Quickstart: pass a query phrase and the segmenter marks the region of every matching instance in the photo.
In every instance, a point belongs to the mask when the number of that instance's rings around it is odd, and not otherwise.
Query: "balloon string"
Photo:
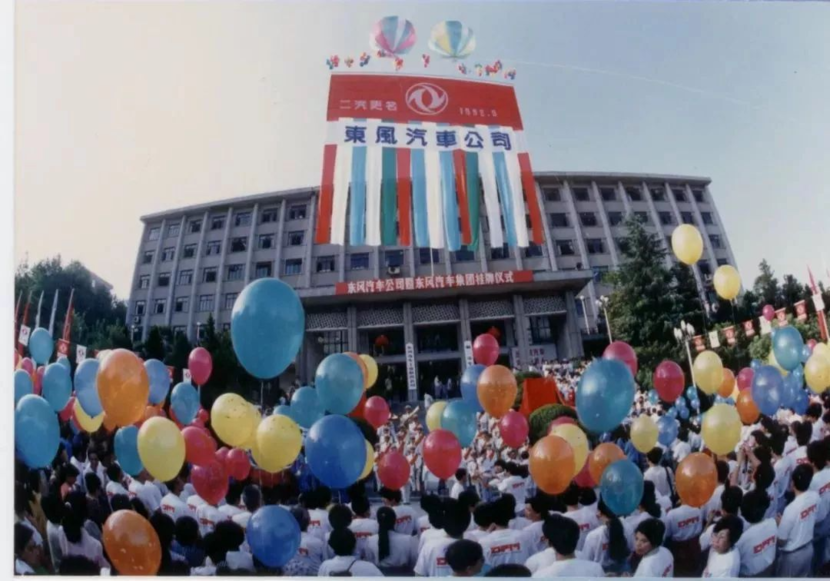
[[[261,381],[261,414],[264,410],[264,381]]]

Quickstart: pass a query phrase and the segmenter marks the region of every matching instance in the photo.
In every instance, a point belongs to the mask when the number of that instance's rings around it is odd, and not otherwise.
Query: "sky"
[[[65,261],[78,260],[113,285],[119,298],[128,297],[142,227],[140,215],[208,201],[319,184],[329,72],[324,60],[333,54],[356,57],[367,49],[371,24],[388,14],[410,18],[419,34],[417,44],[406,58],[403,73],[420,74],[430,28],[441,20],[459,19],[475,31],[478,47],[467,63],[500,61],[517,71],[515,86],[536,170],[681,174],[707,177],[745,284],[750,286],[764,257],[780,277],[789,272],[806,281],[808,264],[827,281],[823,263],[830,260],[827,241],[830,212],[830,44],[826,40],[829,4],[753,2],[371,2],[88,2],[28,1],[17,3],[15,53],[15,264],[61,254]],[[461,77],[452,66],[434,57],[427,73]],[[372,59],[370,72],[393,72],[389,60]]]

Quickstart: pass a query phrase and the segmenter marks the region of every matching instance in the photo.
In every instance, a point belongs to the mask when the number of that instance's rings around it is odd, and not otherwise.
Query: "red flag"
[[[73,311],[74,289],[72,289],[70,295],[69,303],[66,317],[64,322],[63,335],[63,340],[68,342],[70,338],[71,332],[71,327],[73,315]]]
[[[27,323],[28,316],[30,304],[31,302],[32,292],[30,289],[27,299],[27,303],[25,304],[23,316],[21,323],[24,327]],[[23,353],[23,346],[21,343],[20,350],[22,356]],[[15,337],[16,342],[17,341],[18,337]]]
[[[818,323],[821,334],[822,341],[827,343],[828,337],[828,333],[826,317],[823,311],[817,312]],[[814,295],[821,293],[817,286],[810,268],[808,267],[808,273],[809,275],[811,288]]]
[[[748,320],[743,323],[744,332],[747,338],[752,338],[755,334],[754,324],[752,320]]]
[[[805,321],[808,317],[807,312],[806,301],[802,300],[794,304],[796,312],[797,318],[800,321]]]

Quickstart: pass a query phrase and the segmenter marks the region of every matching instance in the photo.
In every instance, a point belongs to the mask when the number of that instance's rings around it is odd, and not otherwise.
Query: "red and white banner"
[[[711,349],[717,348],[721,346],[719,339],[718,332],[717,330],[712,330],[714,331],[709,332],[709,340]]]
[[[57,351],[58,357],[69,357],[70,342],[66,340],[62,339],[58,339],[57,344]]]
[[[192,376],[190,371],[188,368],[184,368],[183,371],[183,382],[188,383],[192,383]]]
[[[824,311],[825,307],[825,303],[824,303],[822,294],[818,293],[813,295],[812,298],[816,311]]]
[[[772,330],[771,322],[766,319],[767,318],[763,317],[759,317],[760,329],[761,336],[770,334]]]
[[[754,325],[752,320],[748,320],[743,323],[743,328],[745,336],[748,338],[754,337],[755,333]]]
[[[801,300],[794,305],[797,320],[804,322],[808,318],[806,302],[805,300]]]
[[[786,308],[782,308],[775,311],[776,318],[779,326],[780,327],[786,326],[788,324],[787,319]]]
[[[76,363],[80,363],[86,359],[87,351],[86,346],[78,345],[76,347]]]
[[[533,282],[533,271],[524,270],[520,271],[506,271],[470,274],[442,275],[388,279],[377,279],[335,284],[335,295],[374,294],[411,291],[420,291],[469,287],[492,286],[529,282]]]
[[[722,329],[728,345],[733,345],[736,343],[736,334],[734,326],[730,326]]]
[[[18,341],[21,345],[28,346],[29,339],[31,331],[30,327],[21,324]]]
[[[706,350],[704,336],[698,335],[693,338],[694,345],[697,352],[702,352]]]

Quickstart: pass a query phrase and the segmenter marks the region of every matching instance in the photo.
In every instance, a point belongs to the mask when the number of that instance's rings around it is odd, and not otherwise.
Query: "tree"
[[[784,275],[784,282],[781,288],[781,294],[784,306],[790,307],[801,300],[809,298],[811,294],[808,287],[799,283],[797,279],[792,275]]]
[[[698,289],[691,267],[678,263],[671,270],[671,274],[674,280],[674,289],[676,296],[675,312],[680,318],[679,320],[692,324],[695,329],[702,331],[705,327],[704,313],[700,295]]]
[[[182,381],[182,370],[188,366],[188,361],[189,355],[192,350],[192,346],[184,333],[175,333],[172,349],[165,359],[165,364],[175,367],[174,378],[174,382],[178,383]]]
[[[155,359],[162,361],[165,359],[166,353],[164,342],[161,330],[158,326],[153,326],[150,330],[148,337],[142,348],[143,356],[145,360],[150,359]]]
[[[781,300],[781,295],[778,280],[774,275],[774,271],[764,258],[759,265],[760,275],[755,279],[753,290],[763,305],[769,304],[775,307],[780,306]]]

